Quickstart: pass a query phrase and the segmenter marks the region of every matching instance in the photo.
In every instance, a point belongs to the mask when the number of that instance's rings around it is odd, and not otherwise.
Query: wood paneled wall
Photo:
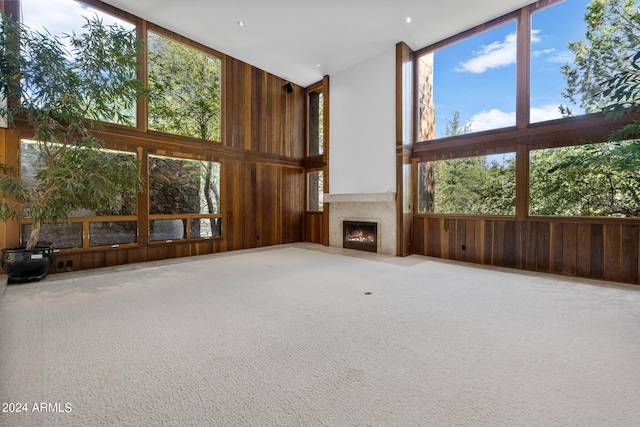
[[[530,218],[523,222],[508,218],[486,217],[462,217],[429,215],[414,217],[414,251],[418,254],[487,265],[516,268],[533,271],[635,284],[639,284],[640,226],[637,221],[608,219],[591,220],[548,218]]]
[[[224,98],[223,142],[224,146],[238,150],[263,153],[299,160],[304,156],[305,97],[303,88],[295,86],[293,93],[287,93],[284,87],[287,81],[231,57],[225,57],[223,77],[224,81],[223,100]]]
[[[302,238],[302,226],[304,207],[304,189],[303,172],[302,168],[285,167],[273,164],[257,163],[256,168],[256,211],[260,213],[256,220],[256,245],[260,247],[286,243],[300,242]]]
[[[326,228],[324,218],[325,214],[322,212],[307,212],[305,216],[305,242],[324,244],[324,235],[329,233]]]
[[[305,219],[304,199],[305,89],[295,85],[292,94],[284,90],[285,80],[231,57],[223,56],[222,107],[222,134],[220,143],[149,131],[143,126],[136,128],[107,125],[98,132],[106,147],[192,159],[218,161],[222,163],[221,185],[222,237],[205,240],[162,242],[146,242],[141,239],[137,245],[118,248],[102,248],[61,250],[55,257],[50,272],[77,270],[251,248],[277,244],[303,241],[303,230]],[[19,227],[17,223],[8,223],[2,234],[3,246],[19,246]],[[0,129],[0,141],[7,141],[0,153],[4,160],[19,148],[19,137],[6,138],[11,132]],[[148,227],[146,214],[138,216],[140,228]],[[27,138],[31,136],[27,130],[20,135]]]

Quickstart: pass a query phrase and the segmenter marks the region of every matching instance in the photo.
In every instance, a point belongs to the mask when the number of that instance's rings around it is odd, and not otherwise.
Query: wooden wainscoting
[[[56,273],[105,267],[149,261],[155,261],[174,258],[207,254],[221,252],[221,238],[193,241],[183,241],[168,243],[153,243],[145,247],[108,248],[102,249],[93,249],[89,251],[81,251],[73,250],[54,253],[50,273]]]
[[[516,268],[533,271],[635,284],[640,284],[639,271],[640,224],[633,220],[577,218],[550,218],[534,217],[521,222],[509,217],[466,217],[423,215],[414,217],[413,242],[414,253],[423,255],[487,265]]]

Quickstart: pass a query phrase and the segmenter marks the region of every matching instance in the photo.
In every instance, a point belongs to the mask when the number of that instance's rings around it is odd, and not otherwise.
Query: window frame
[[[72,252],[76,251],[97,250],[102,250],[106,248],[131,248],[139,246],[140,230],[140,212],[139,193],[136,193],[136,213],[133,215],[101,215],[73,216],[69,218],[68,224],[81,224],[81,235],[79,238],[81,242],[81,246],[65,247],[60,247],[55,249]],[[92,246],[90,232],[91,224],[98,223],[108,223],[111,222],[136,222],[136,241],[131,243],[119,243],[104,245],[98,245]],[[131,154],[141,161],[140,153],[129,149],[105,144],[103,150]],[[20,225],[20,237],[21,243],[24,239],[24,227],[33,224],[33,219],[21,215],[19,223]],[[31,140],[33,135],[23,134],[20,139],[20,151],[22,154],[22,142]],[[22,173],[22,163],[20,166],[20,173]],[[58,221],[55,225],[65,223]]]
[[[220,85],[219,136],[219,140],[203,140],[197,137],[181,135],[162,131],[154,130],[149,127],[149,102],[146,96],[140,101],[144,102],[144,114],[140,115],[138,119],[138,128],[149,134],[173,138],[185,138],[191,140],[203,141],[213,144],[222,145],[225,133],[225,98],[226,94],[225,87],[225,55],[211,48],[180,35],[167,29],[149,22],[145,21],[144,30],[140,32],[139,36],[148,47],[148,34],[151,32],[175,42],[183,45],[215,58],[220,61]],[[148,87],[149,65],[149,55],[146,48],[140,60],[141,65],[139,72],[142,74],[145,87]]]
[[[514,22],[516,27],[517,41],[517,52],[515,81],[516,81],[514,105],[516,109],[516,119],[513,125],[488,130],[469,133],[463,135],[470,135],[479,134],[487,132],[494,132],[506,129],[512,129],[518,126],[519,104],[522,100],[520,94],[520,77],[519,64],[521,56],[520,52],[522,43],[520,14],[516,12],[510,13],[441,41],[420,49],[414,53],[414,96],[415,114],[414,141],[421,143],[426,143],[444,140],[450,138],[455,138],[461,135],[437,137],[430,139],[420,139],[421,130],[420,121],[420,112],[421,106],[419,101],[420,97],[420,68],[421,58],[431,55],[432,57],[429,61],[433,68],[433,63],[436,52],[445,48],[453,46],[458,43],[508,24]],[[434,117],[433,123],[437,125]]]
[[[324,132],[324,119],[323,115],[320,115],[320,96],[322,99],[322,111],[324,111],[324,87],[320,84],[306,91],[306,103],[307,107],[306,124],[307,125],[305,150],[307,158],[323,156],[325,151],[324,146],[324,141],[325,137]],[[318,97],[318,106],[314,106],[312,98],[317,95]],[[311,145],[317,146],[317,153],[311,153]],[[322,131],[322,140],[320,137],[320,131]],[[314,126],[316,119],[318,124]]]
[[[530,123],[530,84],[531,62],[531,18],[535,12],[548,8],[560,3],[565,0],[543,0],[528,5],[482,24],[430,45],[414,51],[414,103],[415,107],[414,118],[416,125],[414,129],[414,140],[418,144],[425,144],[456,140],[462,136],[473,135],[478,135],[525,128],[560,121],[570,121],[576,117],[570,117],[545,121]],[[438,138],[431,140],[419,140],[418,112],[419,108],[419,73],[418,59],[423,55],[435,52],[443,48],[454,45],[458,42],[503,25],[510,21],[516,21],[517,47],[516,72],[516,126],[449,137]],[[600,113],[590,113],[595,116]]]
[[[318,213],[320,214],[324,212],[324,202],[323,198],[324,190],[324,182],[325,174],[323,168],[314,168],[305,170],[305,211],[308,213]],[[322,209],[310,209],[311,193],[310,194],[311,189],[309,181],[312,174],[321,174],[322,178],[321,181],[323,185],[318,187],[319,194],[318,201],[318,205]]]
[[[151,203],[149,191],[144,195],[147,199],[148,213],[147,223],[148,233],[148,244],[153,245],[177,242],[214,240],[222,240],[224,236],[223,216],[222,193],[223,189],[222,180],[224,175],[223,171],[224,163],[219,160],[214,160],[203,158],[195,158],[181,157],[175,154],[159,154],[151,152],[147,154],[147,168],[146,177],[150,182],[150,163],[149,159],[152,157],[159,157],[173,159],[183,161],[201,161],[215,163],[219,163],[220,191],[220,212],[215,214],[186,213],[174,214],[151,214]],[[151,222],[160,220],[184,220],[184,237],[180,239],[169,239],[151,240]],[[220,220],[220,234],[207,237],[191,237],[191,221],[197,219],[208,219],[213,218]]]
[[[531,66],[530,61],[531,15],[540,10],[557,4],[562,0],[546,0],[531,4],[488,22],[414,52],[414,124],[418,121],[417,59],[421,54],[437,49],[474,34],[500,24],[505,20],[517,18],[518,22],[517,33],[518,40],[516,122],[516,127],[465,134],[426,141],[419,141],[417,125],[413,127],[414,143],[412,152],[413,176],[413,184],[418,184],[417,164],[421,162],[515,152],[516,156],[516,211],[515,220],[522,221],[541,218],[546,221],[551,217],[537,217],[529,215],[529,151],[538,149],[582,145],[587,141],[607,141],[609,133],[638,119],[640,115],[629,115],[615,121],[606,119],[602,112],[592,113],[539,122],[530,123],[530,104],[529,82]],[[492,215],[446,214],[422,213],[414,212],[414,216],[421,217],[426,216],[476,218],[492,218]],[[614,220],[607,217],[581,217],[580,221],[597,222],[603,219]],[[416,207],[418,203],[418,192],[414,190],[412,201]],[[577,217],[559,217],[575,220]],[[497,218],[509,218],[501,215]],[[525,50],[519,46],[526,46]]]

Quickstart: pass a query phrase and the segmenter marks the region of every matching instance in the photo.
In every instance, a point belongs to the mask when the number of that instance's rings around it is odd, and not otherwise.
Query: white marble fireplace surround
[[[378,243],[377,253],[395,256],[397,252],[396,243],[397,239],[396,232],[396,193],[392,192],[385,193],[324,194],[324,203],[329,203],[329,245],[333,247],[343,247],[343,221],[352,221],[373,222],[377,223]]]

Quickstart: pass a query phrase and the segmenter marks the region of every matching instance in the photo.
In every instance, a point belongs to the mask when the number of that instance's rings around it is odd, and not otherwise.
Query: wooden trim
[[[307,169],[317,169],[325,167],[324,156],[320,155],[321,156],[316,156],[308,157],[304,159],[304,167]]]
[[[640,118],[640,114],[628,115],[618,120],[606,120],[601,112],[579,116],[559,119],[532,124],[523,129],[511,128],[467,134],[444,138],[432,141],[416,143],[413,148],[413,157],[426,161],[510,152],[515,152],[518,145],[524,145],[529,149],[540,149],[583,144],[587,141],[594,142],[605,142],[612,131],[632,122]]]
[[[517,58],[516,62],[517,66],[516,83],[516,127],[520,129],[525,128],[529,125],[530,119],[530,76],[531,48],[524,49],[519,47],[528,46],[529,48],[531,41],[531,21],[528,8],[523,8],[518,11],[517,26]]]
[[[305,88],[305,93],[307,94],[313,92],[321,92],[323,91],[324,77],[323,80],[321,80]]]
[[[328,173],[326,173],[327,158],[325,151],[327,147],[328,135],[328,131],[324,131],[323,150],[322,154],[313,156],[309,156],[309,143],[311,127],[310,122],[310,106],[309,95],[312,93],[322,93],[325,98],[324,79],[305,88],[304,95],[305,112],[304,117],[304,154],[305,152],[304,165],[305,170],[303,187],[304,189],[304,197],[303,204],[305,212],[305,220],[303,223],[303,233],[306,241],[315,242],[323,242],[324,238],[321,235],[319,239],[315,232],[316,227],[311,225],[309,214],[324,214],[324,211],[308,211],[308,197],[309,193],[308,184],[308,172],[323,171],[323,192],[325,192],[324,188],[328,179]],[[328,94],[323,101],[324,105],[322,121],[323,129],[326,123],[325,118],[327,114],[325,112],[328,107]],[[317,222],[317,219],[312,222]]]
[[[529,199],[529,178],[530,174],[529,169],[529,150],[523,145],[519,145],[516,151],[516,192],[515,196],[516,206],[516,219],[520,221],[524,220],[528,217]]]
[[[0,0],[0,10],[5,13],[5,15],[13,17],[14,21],[19,21],[21,18],[21,11],[20,0]]]
[[[225,56],[224,54],[207,46],[194,41],[190,39],[142,18],[124,11],[99,0],[75,0],[117,17],[138,26],[144,24],[148,30],[189,46],[196,48],[221,59]]]
[[[482,24],[427,46],[416,51],[415,52],[416,57],[427,53],[432,52],[474,36],[478,34],[499,26],[511,20],[517,19],[521,9],[528,9],[532,13],[561,2],[565,0],[540,0],[518,10],[506,14]]]
[[[82,223],[107,222],[111,222],[138,221],[138,216],[134,215],[127,215],[117,216],[113,215],[111,216],[91,216],[71,217],[68,222],[73,223]],[[32,224],[34,219],[26,217],[21,220],[21,224]]]
[[[189,219],[212,218],[222,218],[224,214],[220,213],[220,214],[149,214],[149,220],[157,220],[178,219],[186,219],[191,220]]]
[[[172,40],[183,44],[187,46],[192,47],[203,52],[207,54],[215,57],[221,60],[226,57],[226,55],[208,46],[204,45],[186,37],[160,26],[153,23],[147,21],[147,30]]]
[[[508,222],[536,222],[559,223],[586,224],[605,224],[628,225],[636,225],[640,224],[640,218],[597,217],[573,217],[551,216],[527,216],[523,221],[512,215],[484,215],[462,214],[445,214],[423,213],[415,213],[414,218],[432,218],[474,220],[498,220]]]
[[[114,16],[120,19],[130,22],[131,24],[138,25],[144,20],[137,16],[124,11],[113,6],[98,0],[75,0],[77,1],[91,7],[106,13]]]
[[[0,163],[12,167],[16,174],[20,174],[20,163],[19,159],[20,143],[19,133],[14,129],[8,129],[0,128]],[[13,221],[0,221],[0,243],[2,248],[7,247],[14,247],[20,245],[20,217]],[[18,203],[16,199],[12,200],[9,199],[6,201]]]
[[[414,66],[414,52],[403,42],[396,44],[396,97],[395,101],[396,157],[396,252],[397,256],[407,256],[412,253],[411,244],[412,215],[411,206],[412,185],[405,186],[404,173],[405,166],[411,168],[411,153],[415,123],[413,102],[414,96],[414,80],[413,76]],[[405,212],[405,200],[409,200],[409,210]],[[408,108],[404,107],[409,104]]]
[[[148,68],[147,64],[148,56],[148,42],[146,21],[142,21],[137,27],[137,35],[138,39],[143,41],[144,45],[142,49],[138,54],[138,65],[137,76],[146,89],[148,86]],[[144,96],[137,100],[136,109],[136,125],[137,129],[143,132],[148,132],[148,97]]]
[[[537,222],[559,223],[558,222],[577,224],[612,224],[621,225],[636,225],[640,224],[640,218],[624,218],[602,217],[572,217],[550,216],[528,216],[526,221]]]
[[[330,154],[330,79],[328,75],[323,77],[323,117],[324,146],[323,153],[323,161],[327,168],[327,175],[325,183],[325,192],[329,194],[329,186],[328,173]]]
[[[457,219],[467,219],[490,220],[517,221],[516,217],[513,215],[485,215],[463,214],[448,214],[426,213],[416,213],[413,217],[428,218]]]
[[[415,51],[416,58],[427,53],[433,52],[448,46],[469,38],[513,20],[517,18],[518,11],[514,11],[467,30]]]
[[[323,96],[324,100],[323,109],[324,148],[323,153],[324,165],[324,194],[330,194],[330,112],[330,77],[327,75],[323,77]],[[328,246],[329,244],[329,218],[330,214],[329,203],[323,203],[323,226],[322,241],[323,245]]]
[[[560,3],[566,0],[540,0],[525,7],[530,11],[531,15],[532,14],[538,11],[559,3]]]
[[[140,224],[149,224],[149,180],[145,179],[143,191],[139,191],[137,195],[137,204],[138,208],[137,212],[139,221],[138,224],[138,243],[142,246],[146,246],[149,242],[149,226],[140,227]],[[149,161],[148,150],[143,147],[138,147],[137,152],[138,158],[140,162],[140,170],[144,177],[148,176],[149,166]]]

